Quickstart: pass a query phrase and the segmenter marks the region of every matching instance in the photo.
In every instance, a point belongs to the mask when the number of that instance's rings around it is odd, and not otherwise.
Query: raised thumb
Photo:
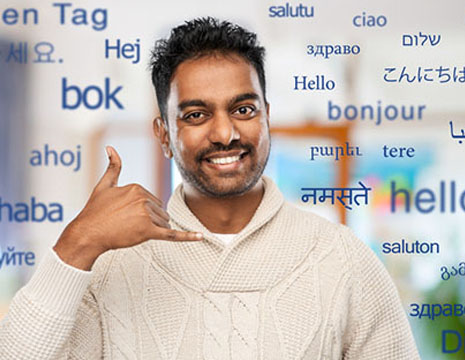
[[[119,155],[115,149],[111,146],[106,146],[106,150],[110,161],[108,166],[105,172],[95,188],[95,191],[99,191],[108,188],[113,187],[118,185],[118,179],[121,171],[122,163],[121,159]]]

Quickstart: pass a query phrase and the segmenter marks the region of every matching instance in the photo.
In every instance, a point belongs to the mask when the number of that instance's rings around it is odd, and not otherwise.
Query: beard
[[[257,158],[257,150],[252,144],[248,143],[243,144],[236,139],[226,146],[218,144],[211,146],[199,152],[194,159],[195,169],[188,168],[178,152],[174,149],[173,153],[175,162],[183,179],[194,187],[203,194],[210,197],[219,198],[223,198],[239,196],[244,194],[254,187],[262,175],[268,160],[270,152],[270,140],[268,143],[267,153],[264,161]],[[250,158],[251,165],[241,174],[234,172],[222,174],[221,176],[213,178],[202,169],[202,163],[209,154],[222,151],[229,151],[231,150],[244,150]]]

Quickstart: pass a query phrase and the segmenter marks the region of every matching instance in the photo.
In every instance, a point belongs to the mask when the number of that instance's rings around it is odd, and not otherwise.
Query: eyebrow
[[[181,111],[188,107],[195,106],[203,107],[207,107],[208,103],[199,99],[192,99],[194,100],[190,100],[182,101],[178,106],[179,111]],[[229,102],[229,106],[231,106],[235,104],[236,103],[246,100],[255,100],[259,99],[259,95],[255,93],[245,93],[239,95],[235,97],[231,100]]]
[[[207,105],[204,101],[196,99],[192,100],[187,100],[182,102],[178,105],[178,109],[181,111],[188,107],[195,106],[201,106],[206,107]]]
[[[255,100],[259,99],[259,95],[255,93],[245,93],[237,96],[230,101],[230,106],[236,103],[246,100]]]

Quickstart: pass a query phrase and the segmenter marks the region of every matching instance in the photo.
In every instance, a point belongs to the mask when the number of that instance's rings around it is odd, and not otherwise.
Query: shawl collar
[[[257,209],[250,222],[245,226],[234,240],[230,247],[234,247],[250,234],[268,222],[276,214],[283,204],[284,199],[282,194],[274,182],[269,177],[261,176],[264,183],[264,194],[262,200]],[[168,203],[167,208],[172,220],[182,229],[188,231],[201,232],[204,236],[206,240],[217,246],[224,248],[225,246],[222,241],[216,238],[199,220],[191,211],[186,204],[184,198],[184,191],[181,183],[175,190]]]

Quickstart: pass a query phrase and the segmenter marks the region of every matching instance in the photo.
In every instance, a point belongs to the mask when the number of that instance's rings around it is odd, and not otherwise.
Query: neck
[[[250,221],[263,198],[264,190],[263,180],[261,178],[250,191],[238,196],[223,198],[216,198],[210,197],[200,192],[189,184],[184,183],[185,202],[191,211],[210,232],[217,233],[231,234],[240,232]]]

